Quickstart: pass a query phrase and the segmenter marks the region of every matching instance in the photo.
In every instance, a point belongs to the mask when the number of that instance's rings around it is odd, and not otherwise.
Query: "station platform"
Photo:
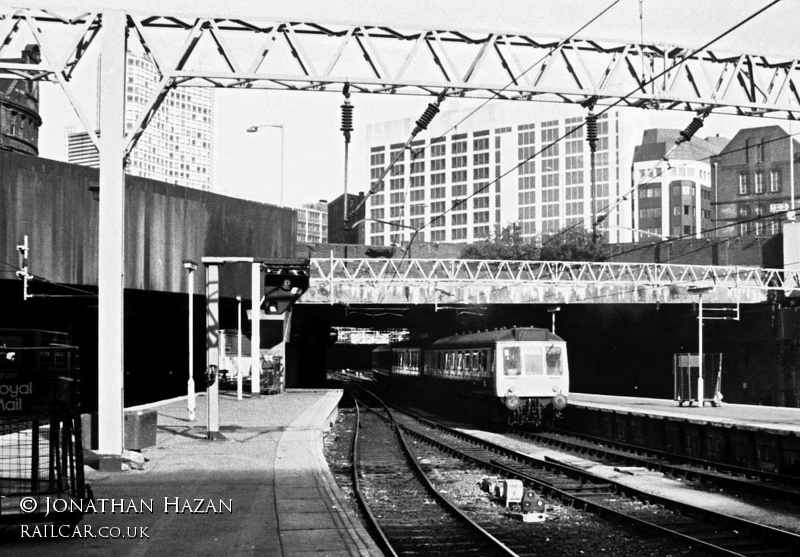
[[[800,408],[792,408],[756,405],[731,404],[723,403],[715,408],[708,403],[703,406],[685,404],[681,407],[675,400],[572,393],[569,398],[569,404],[581,407],[622,411],[651,416],[732,426],[743,429],[766,430],[789,433],[800,433]]]
[[[614,442],[644,447],[676,455],[735,466],[796,475],[800,475],[800,409],[792,408],[722,403],[717,406],[680,405],[676,400],[570,393],[569,403],[557,428],[607,439]]]
[[[342,391],[332,390],[290,390],[281,394],[237,400],[235,393],[221,393],[219,431],[225,439],[211,441],[206,439],[206,397],[197,397],[196,419],[189,422],[186,397],[146,407],[158,411],[156,445],[141,450],[146,460],[142,470],[103,472],[86,467],[86,483],[91,486],[98,509],[103,502],[105,511],[85,515],[75,531],[66,537],[49,525],[13,525],[0,528],[0,544],[6,554],[18,556],[65,555],[85,556],[195,555],[240,555],[362,557],[382,555],[358,519],[334,479],[323,456],[323,434],[334,422]]]

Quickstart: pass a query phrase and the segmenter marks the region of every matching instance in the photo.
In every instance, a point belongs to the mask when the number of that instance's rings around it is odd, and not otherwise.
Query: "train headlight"
[[[553,405],[555,409],[560,411],[564,409],[568,405],[567,397],[559,393],[553,399]]]
[[[516,411],[520,405],[520,398],[514,395],[510,395],[505,398],[505,404],[507,408],[512,411]]]

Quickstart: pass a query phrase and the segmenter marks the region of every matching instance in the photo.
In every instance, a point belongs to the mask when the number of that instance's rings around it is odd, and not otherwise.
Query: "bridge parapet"
[[[697,301],[696,287],[712,287],[703,294],[705,303],[762,303],[775,296],[800,293],[800,272],[777,269],[732,266],[556,261],[503,261],[447,259],[331,259],[311,259],[311,286],[300,303],[393,304],[478,304],[537,303],[548,304],[581,303],[687,303]]]

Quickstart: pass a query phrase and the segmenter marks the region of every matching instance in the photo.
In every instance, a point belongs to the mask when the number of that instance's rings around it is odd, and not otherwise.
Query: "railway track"
[[[570,432],[531,432],[512,429],[511,434],[524,439],[582,455],[587,455],[630,466],[636,466],[663,473],[670,476],[698,481],[704,484],[742,491],[748,491],[758,496],[790,502],[796,504],[800,503],[800,477],[777,474],[771,472],[744,468],[693,458],[676,455]]]
[[[437,447],[442,451],[510,478],[517,478],[536,489],[549,499],[587,510],[607,519],[624,522],[676,537],[716,554],[749,556],[753,555],[790,556],[800,554],[800,536],[790,532],[725,515],[639,491],[556,462],[536,459],[498,445],[409,414],[397,414],[397,422],[408,435]]]
[[[356,400],[357,421],[353,441],[353,486],[362,514],[371,528],[377,542],[386,554],[399,556],[426,555],[515,556],[515,553],[470,519],[436,490],[427,478],[408,448],[403,434],[395,424],[390,409],[383,407],[362,411],[368,407]]]

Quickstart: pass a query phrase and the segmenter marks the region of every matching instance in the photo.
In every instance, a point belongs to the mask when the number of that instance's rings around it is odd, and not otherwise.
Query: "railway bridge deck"
[[[300,303],[327,304],[430,304],[438,306],[476,304],[527,304],[694,303],[701,292],[705,302],[715,304],[753,304],[800,294],[800,273],[796,271],[739,266],[693,265],[557,261],[506,261],[445,259],[356,259],[316,258],[310,260],[311,286]]]

